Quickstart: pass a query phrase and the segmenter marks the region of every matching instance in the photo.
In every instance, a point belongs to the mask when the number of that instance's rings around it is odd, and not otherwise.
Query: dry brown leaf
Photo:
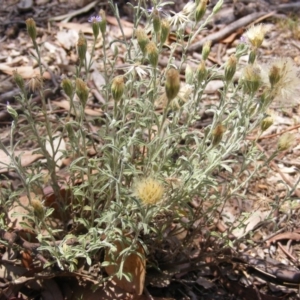
[[[145,277],[145,268],[146,266],[145,259],[142,259],[138,254],[132,253],[126,257],[123,266],[123,273],[131,274],[132,282],[127,281],[125,277],[120,278],[122,279],[117,278],[117,276],[113,276],[113,281],[116,282],[117,286],[121,288],[126,291],[135,295],[141,295],[143,291],[144,287]],[[113,265],[105,267],[106,272],[110,275],[114,275],[119,269],[120,264],[122,260],[121,256],[116,262],[117,266]],[[115,241],[115,245],[117,249],[117,254],[124,250],[126,248],[130,245],[125,243],[121,244],[119,241]],[[143,248],[139,243],[138,245],[137,251],[143,258],[145,254]],[[105,256],[105,261],[110,261],[110,257],[107,252]]]
[[[33,162],[43,157],[43,155],[41,154],[33,154],[33,151],[15,151],[14,153],[15,157],[16,157],[20,156],[21,160],[21,165],[24,167],[31,165]],[[10,157],[6,155],[6,153],[2,150],[0,150],[0,174],[3,173],[7,172],[8,168],[7,165],[11,164],[10,163]]]
[[[15,230],[24,230],[24,228],[20,223],[22,222],[26,224],[29,228],[33,225],[27,221],[29,220],[24,219],[24,216],[28,215],[29,211],[29,200],[27,196],[28,195],[23,195],[16,201],[13,204],[10,208],[8,212],[8,217],[10,221],[9,225],[7,225]],[[35,196],[32,192],[31,195],[32,197],[36,197]],[[26,228],[26,231],[30,232],[30,230]],[[30,233],[33,233],[33,229],[32,232]]]
[[[69,111],[70,109],[70,103],[69,101],[64,99],[65,100],[57,101],[52,101],[51,103],[56,105],[61,108],[66,109],[64,110]],[[100,109],[95,109],[85,108],[85,114],[91,116],[103,116],[103,111]],[[71,112],[72,114],[74,113],[72,112]]]
[[[38,68],[34,68],[31,66],[27,66],[11,67],[6,64],[2,63],[1,65],[0,63],[0,71],[1,71],[6,74],[11,75],[13,75],[13,72],[16,71],[20,74],[23,79],[30,79],[39,75],[40,73],[39,69]],[[51,79],[51,75],[47,71],[43,73],[43,78],[46,79]]]
[[[70,29],[80,32],[78,31],[81,31],[86,34],[91,34],[92,36],[93,32],[92,27],[90,23],[74,23],[70,22],[66,23],[60,22],[56,24],[61,28]]]

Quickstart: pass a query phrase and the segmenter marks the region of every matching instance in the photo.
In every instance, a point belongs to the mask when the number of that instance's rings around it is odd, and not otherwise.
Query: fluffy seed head
[[[136,182],[133,189],[133,194],[138,198],[145,204],[148,205],[155,204],[162,200],[162,199],[164,192],[164,188],[162,184],[157,180],[151,177],[150,177],[143,179]]]
[[[250,93],[254,93],[258,90],[262,83],[261,72],[260,68],[258,66],[254,65],[248,65],[243,69],[242,81],[244,85],[245,92]]]
[[[292,145],[293,144],[295,139],[293,134],[289,132],[286,132],[279,138],[278,143],[278,150],[280,151],[284,151],[289,149]]]
[[[268,68],[268,75],[265,79],[265,84],[271,86],[272,95],[274,96],[275,101],[283,103],[284,102],[289,101],[289,103],[294,101],[298,101],[298,97],[300,88],[300,83],[299,70],[294,64],[291,58],[281,58],[274,60]]]
[[[259,25],[254,25],[249,28],[246,33],[246,35],[253,48],[255,48],[256,49],[260,47],[265,37],[265,35],[267,32],[267,28],[266,26],[262,24],[257,24]]]

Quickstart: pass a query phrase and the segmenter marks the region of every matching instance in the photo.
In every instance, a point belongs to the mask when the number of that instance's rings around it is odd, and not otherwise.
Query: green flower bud
[[[152,41],[151,41],[147,44],[146,49],[146,53],[147,51],[148,58],[151,64],[154,68],[157,66],[158,62],[158,50],[154,42]]]
[[[195,14],[195,19],[197,23],[200,21],[205,14],[207,6],[207,0],[201,0],[196,9]]]
[[[78,78],[77,78],[75,83],[76,85],[76,93],[81,102],[82,106],[85,107],[85,105],[86,105],[89,93],[89,90],[86,84],[82,79]]]
[[[167,19],[163,19],[161,22],[161,30],[160,41],[162,45],[165,43],[168,37],[170,29],[170,24],[168,20]]]
[[[216,4],[213,9],[213,14],[217,14],[220,10],[221,9],[223,4],[223,0],[219,0]]]
[[[205,61],[202,60],[198,66],[197,71],[197,79],[199,84],[200,84],[205,80],[206,80],[208,72],[205,65]]]
[[[222,124],[218,124],[215,128],[212,133],[212,145],[214,146],[218,145],[221,141],[224,133],[226,130],[226,129]]]
[[[153,12],[153,27],[155,32],[158,33],[160,32],[161,25],[161,21],[158,10],[156,9],[154,9]]]
[[[124,86],[125,88],[124,80],[123,76],[118,76],[114,78],[112,82],[111,89],[112,94],[113,98],[115,101],[119,101],[121,98],[124,92]]]
[[[20,89],[22,91],[24,91],[25,85],[23,77],[17,72],[17,70],[16,70],[14,71],[13,72],[13,78],[17,85]]]
[[[185,77],[186,83],[191,84],[193,83],[193,77],[194,73],[190,65],[188,63],[186,66],[185,73]]]
[[[264,131],[268,129],[273,123],[273,118],[271,116],[267,116],[262,120],[261,125],[261,130]]]
[[[35,21],[31,18],[29,18],[25,21],[26,25],[28,34],[32,40],[33,41],[37,40],[36,39],[37,33],[36,29],[36,25]]]
[[[65,77],[62,81],[61,85],[63,89],[67,96],[69,96],[71,99],[73,96],[73,91],[74,93],[73,85],[70,79],[66,78]]]
[[[99,13],[100,17],[101,17],[101,21],[99,23],[99,27],[103,37],[105,36],[106,31],[107,21],[105,11],[101,9]]]
[[[166,74],[166,78],[165,89],[167,97],[169,102],[174,99],[177,95],[179,91],[180,87],[180,76],[178,70],[172,68],[168,70]]]
[[[254,50],[251,50],[249,54],[248,61],[249,64],[253,64],[255,61],[257,55],[256,51],[257,53],[256,49],[252,49]]]
[[[85,37],[81,30],[79,33],[79,38],[77,44],[77,49],[80,61],[83,63],[86,57],[87,47],[87,42]]]
[[[145,55],[146,51],[146,47],[149,42],[149,39],[144,29],[140,28],[139,27],[136,31],[136,35],[138,43],[143,54]]]
[[[206,41],[202,49],[202,59],[205,61],[208,57],[211,50],[211,46],[212,42],[210,41]]]
[[[16,110],[8,103],[7,106],[7,111],[13,118],[14,119],[16,120],[18,118],[18,114]]]
[[[230,56],[226,64],[225,68],[225,72],[224,76],[227,83],[231,81],[236,71],[237,61],[237,59],[235,55],[234,54]]]

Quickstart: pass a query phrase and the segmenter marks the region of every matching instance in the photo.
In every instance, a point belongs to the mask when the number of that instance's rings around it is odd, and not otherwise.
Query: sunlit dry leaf
[[[70,22],[66,23],[61,22],[56,24],[61,28],[70,29],[78,32],[81,31],[86,34],[91,34],[92,36],[93,32],[92,27],[90,23],[74,23]],[[77,41],[76,42],[77,44]]]
[[[43,155],[41,154],[33,154],[33,151],[15,151],[14,154],[15,158],[16,157],[20,156],[21,160],[21,165],[24,167],[31,165],[33,162],[43,157]],[[7,172],[8,168],[7,165],[9,165],[11,161],[9,156],[7,156],[5,152],[2,150],[0,150],[0,174],[6,172]]]
[[[143,291],[145,279],[145,268],[146,266],[145,259],[142,259],[139,255],[132,253],[126,257],[123,267],[123,273],[130,274],[132,278],[132,282],[128,282],[124,276],[122,279],[118,279],[117,276],[113,276],[113,281],[116,282],[117,286],[121,288],[126,291],[136,295],[141,295]],[[110,275],[114,275],[119,269],[120,264],[122,260],[121,256],[116,262],[117,266],[113,265],[105,267],[106,272]],[[117,254],[124,250],[125,248],[129,247],[129,244],[122,244],[116,240],[115,245],[117,249]],[[144,258],[144,249],[139,243],[136,251]],[[110,261],[110,257],[107,252],[105,256],[105,261]]]
[[[19,201],[14,201],[13,205],[9,208],[8,215],[9,221],[10,219],[9,227],[14,229],[15,230],[22,230],[25,228],[19,223],[25,223],[29,228],[26,228],[26,231],[30,231],[30,227],[32,227],[32,224],[25,218],[24,217],[28,214],[30,209],[29,206],[29,200],[27,196],[28,195],[23,195],[17,200]],[[32,192],[31,195],[32,197],[36,197],[35,196]],[[31,234],[34,231],[32,230]]]
[[[40,73],[39,69],[38,68],[34,68],[31,66],[27,66],[11,67],[6,64],[0,64],[0,71],[4,72],[5,74],[12,75],[14,71],[17,71],[20,76],[24,78],[22,79],[30,79],[39,75]],[[50,73],[46,71],[46,72],[43,73],[43,78],[46,79],[50,79],[51,77]]]
[[[71,110],[70,109],[70,102],[67,100],[62,100],[60,101],[52,101],[51,103],[56,105],[61,108],[65,109],[67,111]],[[95,109],[85,108],[85,114],[91,116],[103,116],[103,111],[100,109]],[[74,114],[73,112],[70,113]]]
[[[76,46],[78,39],[78,32],[75,30],[71,29],[67,31],[59,31],[57,34],[57,38],[58,42],[62,45],[62,47],[68,50],[72,49],[71,48]]]
[[[66,144],[64,140],[65,139],[60,138],[61,133],[59,131],[58,133],[53,135],[53,143],[52,141],[53,149],[50,142],[47,138],[47,140],[45,146],[48,152],[55,162],[57,167],[56,166],[57,172],[60,167],[61,167],[63,160],[63,153],[66,149]]]

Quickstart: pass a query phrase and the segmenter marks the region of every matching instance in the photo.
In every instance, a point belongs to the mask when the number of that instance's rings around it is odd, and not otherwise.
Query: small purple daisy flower
[[[88,21],[88,22],[93,23],[98,23],[102,21],[102,18],[99,16],[93,16],[89,18]]]
[[[156,7],[158,8],[150,7],[152,8],[146,10],[151,14],[152,12],[153,14],[153,12],[155,9],[159,12],[163,11],[162,10],[162,8],[160,7]]]

